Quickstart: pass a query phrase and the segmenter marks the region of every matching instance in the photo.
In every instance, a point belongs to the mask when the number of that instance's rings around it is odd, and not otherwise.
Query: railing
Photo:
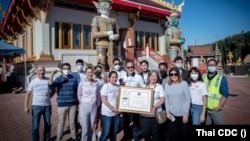
[[[159,63],[162,62],[166,62],[170,68],[170,66],[175,66],[173,62],[168,58],[159,54],[158,52],[151,48],[149,48],[149,57],[153,59],[154,60]]]
[[[137,58],[136,59],[134,55],[130,53],[124,48],[122,48],[121,51],[124,52],[125,52],[125,54],[127,57],[126,58],[133,61],[134,62],[135,70],[136,71],[139,73],[140,72],[141,72],[140,66],[140,62]]]
[[[158,63],[162,62],[166,62],[168,65],[169,66],[174,66],[174,63],[168,58],[164,56],[163,56],[156,51],[152,48],[149,48],[149,57],[154,60],[154,61]],[[136,48],[135,51],[136,53],[136,57],[140,57],[148,55],[146,53],[146,48]]]

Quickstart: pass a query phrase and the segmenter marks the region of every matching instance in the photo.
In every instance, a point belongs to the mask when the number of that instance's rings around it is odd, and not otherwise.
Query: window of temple
[[[84,36],[83,34],[84,45],[84,49],[91,49],[91,27],[90,26],[86,26],[86,24],[83,28],[83,32]]]
[[[62,23],[62,48],[70,48],[70,24],[68,23]]]
[[[136,48],[145,48],[148,43],[149,47],[155,50],[158,50],[158,33],[146,32],[141,31],[137,31],[135,32],[136,38]]]
[[[75,24],[69,23],[55,22],[55,49],[94,49],[90,47],[93,45],[93,41],[91,41],[91,28],[89,25]]]
[[[81,47],[81,25],[73,25],[73,48],[76,49],[80,49]]]
[[[55,48],[58,49],[59,49],[59,40],[60,42],[59,37],[59,26],[60,26],[59,22],[55,22]]]

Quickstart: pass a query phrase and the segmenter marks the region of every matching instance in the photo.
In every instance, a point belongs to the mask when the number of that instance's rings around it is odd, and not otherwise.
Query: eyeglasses
[[[116,65],[121,65],[119,63],[115,63],[117,64],[113,64]]]
[[[135,68],[134,67],[134,66],[128,66],[127,69]]]
[[[172,77],[173,76],[180,76],[176,73],[170,73],[169,75]]]

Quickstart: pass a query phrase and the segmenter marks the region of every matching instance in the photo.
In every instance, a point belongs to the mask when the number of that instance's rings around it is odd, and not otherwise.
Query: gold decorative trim
[[[32,20],[31,16],[27,15],[29,16],[25,16],[24,10],[22,9],[21,8],[21,13],[24,18],[26,22],[29,26],[32,26]]]
[[[36,7],[33,7],[31,4],[30,0],[27,0],[28,4],[28,5],[32,11],[35,17],[39,19],[40,21],[41,19],[40,9]]]
[[[27,27],[25,23],[24,22],[22,23],[19,18],[20,17],[15,17],[17,18],[17,22],[21,27],[22,29],[26,31]]]
[[[12,33],[12,34],[15,36],[16,40],[19,35],[19,33],[14,31],[13,28],[10,28],[10,29]]]
[[[176,10],[178,12],[182,12],[182,7],[183,7],[185,2],[183,1],[185,0],[183,0],[181,4],[177,5],[173,4],[175,3],[170,3],[163,0],[150,0],[161,5],[172,10]]]
[[[42,51],[41,51],[40,55],[39,60],[52,60],[52,55],[49,53],[47,53],[47,54]]]

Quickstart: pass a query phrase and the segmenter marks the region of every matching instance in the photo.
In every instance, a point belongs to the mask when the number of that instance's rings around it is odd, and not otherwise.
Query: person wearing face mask
[[[77,79],[79,83],[84,80],[86,79],[85,71],[84,62],[82,59],[78,59],[77,61],[76,59],[76,67],[77,71],[76,72],[72,72],[71,75]]]
[[[218,73],[216,69],[217,63],[218,62],[214,59],[209,59],[207,65],[208,73],[203,75],[202,77],[207,87],[208,91],[207,109],[207,113],[206,120],[205,124],[208,125],[214,124],[215,125],[219,125],[223,124],[223,109],[229,95],[228,88],[228,83],[226,77]]]
[[[183,68],[183,59],[179,56],[177,56],[174,60],[176,67],[179,69],[182,79],[183,80],[187,82],[188,82],[188,71],[184,69]]]
[[[121,67],[121,63],[120,59],[116,58],[113,60],[113,71],[116,71],[118,75],[118,79],[116,83],[118,85],[122,84],[120,83],[123,82],[123,78],[120,76],[122,76],[126,75],[126,71],[122,70]]]
[[[192,124],[195,125],[201,125],[205,120],[207,104],[207,88],[205,83],[203,82],[201,74],[198,68],[196,67],[192,67],[189,71],[189,87],[191,95],[191,108]]]
[[[78,140],[76,132],[75,123],[76,114],[78,101],[77,95],[78,81],[78,80],[71,75],[71,65],[68,63],[63,63],[61,66],[62,74],[53,81],[54,77],[55,74],[60,71],[56,70],[52,71],[50,78],[48,83],[49,87],[57,90],[57,102],[58,110],[57,108],[58,118],[57,133],[57,137],[56,141],[61,141],[63,137],[63,131],[66,117],[69,117],[70,131],[72,140]]]
[[[86,78],[85,72],[84,61],[81,59],[77,59],[76,62],[76,70],[77,68],[76,72],[72,72],[71,75],[78,80],[78,84],[79,83],[85,80]],[[78,120],[79,108],[79,104],[78,102],[77,107],[78,107],[76,112],[76,116],[75,123],[76,130],[77,132],[79,128],[81,128],[79,123]]]
[[[159,84],[160,84],[164,87],[162,88],[165,89],[165,84],[167,83],[168,75],[168,66],[166,62],[161,62],[161,64],[160,62],[158,66],[159,72],[159,82],[158,80]],[[160,141],[164,141],[169,140],[169,133],[168,126],[168,122],[165,122],[159,125],[159,127]],[[162,104],[162,109],[165,110],[166,110],[165,105],[166,104]]]
[[[141,71],[143,72],[139,73],[139,75],[141,75],[143,79],[144,84],[146,84],[148,80],[148,76],[150,71],[148,69],[148,61],[146,60],[144,60],[140,62]]]
[[[101,107],[100,105],[97,109],[97,113],[96,118],[94,125],[93,133],[92,137],[92,141],[96,141],[98,136],[99,139],[100,137],[102,132],[101,127]],[[99,65],[98,65],[94,67],[94,71],[93,78],[94,80],[98,81],[98,85],[100,89],[101,89],[106,82],[103,80],[102,73],[102,67]]]
[[[167,73],[168,67],[167,63],[163,62],[161,62],[161,64],[160,62],[158,66],[159,72],[159,77],[160,75],[159,83],[163,85],[163,88],[165,83],[166,83],[168,74]]]

